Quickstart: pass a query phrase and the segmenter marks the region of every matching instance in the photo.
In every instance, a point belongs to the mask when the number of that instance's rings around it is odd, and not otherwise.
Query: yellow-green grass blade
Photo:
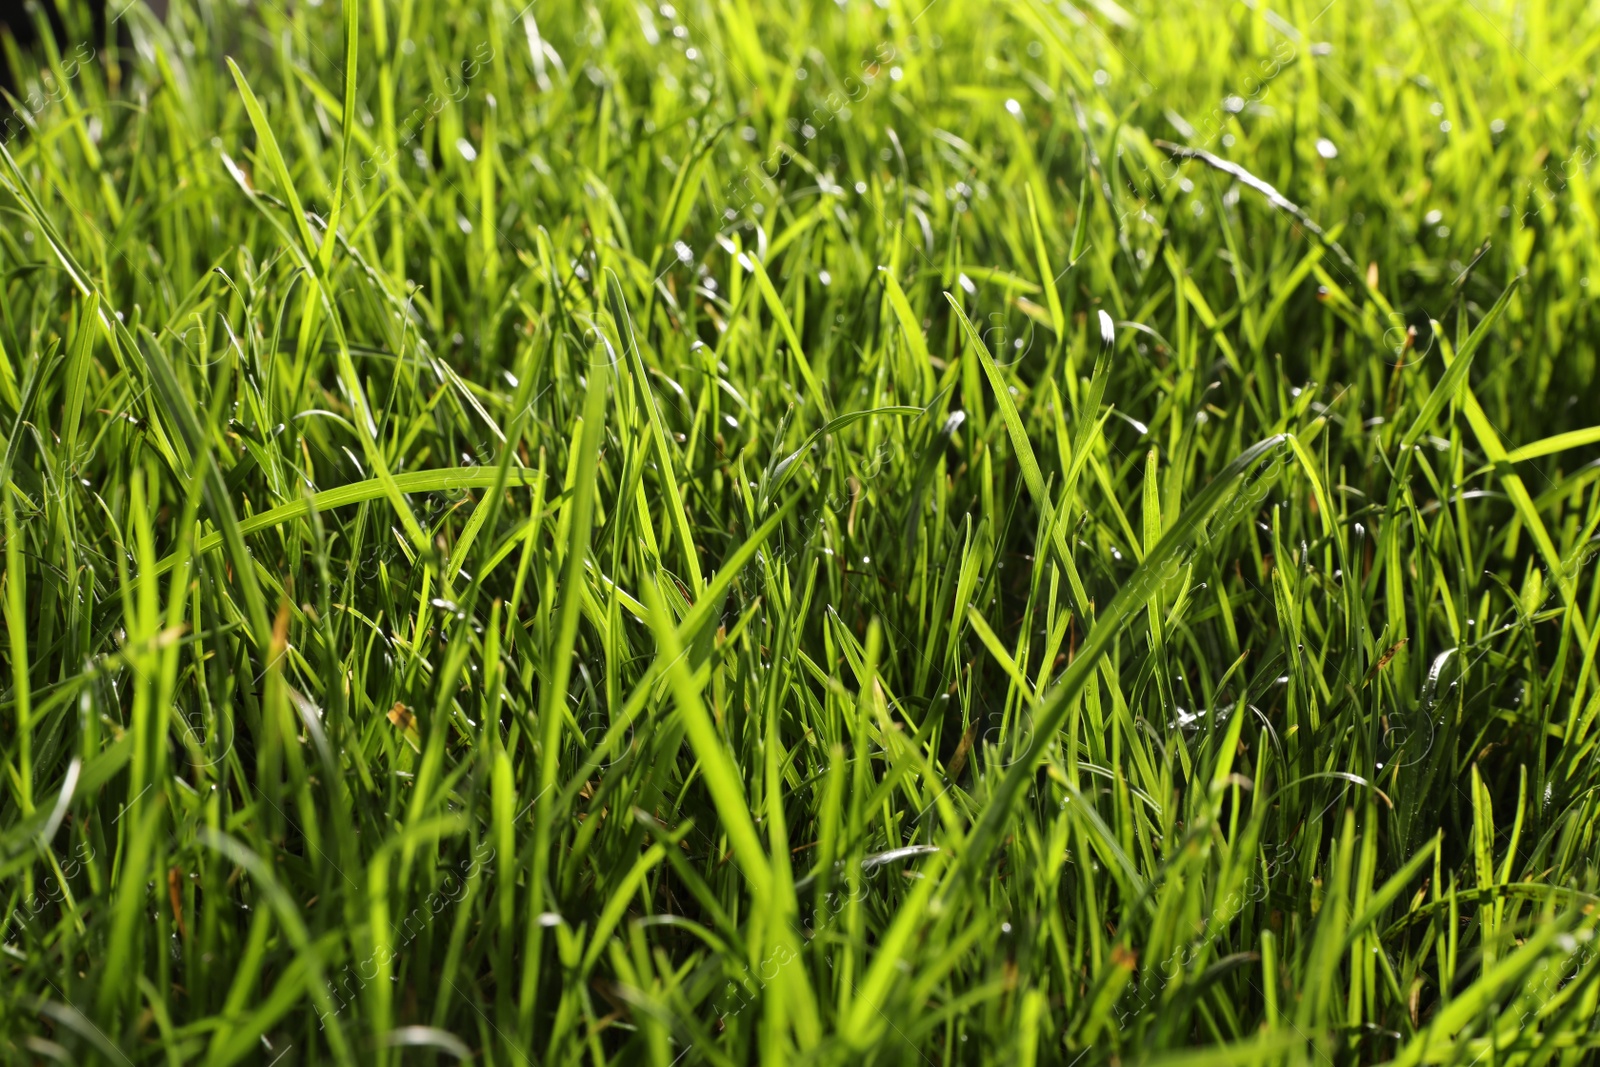
[[[1153,549],[1097,617],[1077,655],[1048,697],[1034,710],[1031,742],[1001,778],[968,840],[959,868],[967,878],[983,867],[999,842],[1002,826],[1010,818],[1012,805],[1064,722],[1071,706],[1117,635],[1146,606],[1148,598],[1182,570],[1183,558],[1203,531],[1213,538],[1221,531],[1206,524],[1221,511],[1225,523],[1242,517],[1225,513],[1226,504],[1238,496],[1239,484],[1283,443],[1284,436],[1259,441],[1231,462],[1178,516]]]
[[[797,332],[780,295],[774,286],[763,263],[752,253],[744,253],[743,260],[754,277],[768,308],[789,346],[790,354],[803,380],[807,393],[827,420],[833,417],[831,405],[807,358]]]
[[[1511,469],[1510,454],[1505,448],[1495,427],[1481,407],[1468,381],[1463,376],[1457,387],[1462,408],[1486,457],[1494,467],[1521,520],[1530,532],[1537,548],[1549,569],[1549,580],[1553,581],[1569,610],[1565,618],[1573,628],[1581,645],[1588,645],[1589,631],[1576,599],[1577,594],[1567,562],[1560,555],[1521,476]],[[1452,353],[1449,343],[1436,323],[1436,337],[1447,365],[1460,365],[1465,357]]]
[[[660,478],[666,493],[669,517],[678,538],[693,593],[698,597],[703,590],[704,582],[698,556],[698,550],[678,486],[678,460],[669,447],[663,422],[638,343],[633,321],[616,274],[607,268],[607,296],[622,348],[631,360],[633,375],[647,415],[652,439],[660,469]]]

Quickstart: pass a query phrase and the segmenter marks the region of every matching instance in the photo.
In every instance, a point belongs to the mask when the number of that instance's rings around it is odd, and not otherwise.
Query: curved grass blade
[[[1520,277],[1509,285],[1474,329],[1453,360],[1446,358],[1446,372],[1435,385],[1400,443],[1401,451],[1407,451],[1418,442],[1431,430],[1440,414],[1451,400],[1456,399],[1478,349],[1495,323],[1504,313],[1520,282]]]
[[[1518,463],[1594,444],[1600,443],[1600,426],[1595,426],[1551,436],[1511,450],[1506,455],[1507,462]]]
[[[1152,595],[1180,573],[1193,546],[1202,534],[1214,539],[1219,530],[1207,529],[1206,523],[1220,512],[1225,523],[1243,517],[1228,513],[1225,506],[1239,495],[1240,483],[1285,441],[1285,435],[1278,435],[1252,445],[1225,468],[1177,518],[1098,617],[1075,658],[1034,715],[1030,743],[994,789],[951,877],[957,872],[968,878],[985,866],[1015,802],[1066,719],[1070,707],[1119,633],[1146,607]]]
[[[239,523],[239,532],[245,536],[310,515],[312,507],[321,512],[385,497],[388,490],[384,482],[377,478],[314,493],[308,499],[296,500],[248,517]],[[500,482],[499,468],[466,467],[408,472],[393,476],[393,484],[402,493],[449,492],[468,489],[494,489]],[[223,533],[211,533],[195,539],[193,552],[198,555],[215,549],[224,543]],[[166,573],[180,561],[174,556],[167,556],[157,564],[157,573]],[[531,484],[527,479],[507,479],[508,483],[526,487]]]

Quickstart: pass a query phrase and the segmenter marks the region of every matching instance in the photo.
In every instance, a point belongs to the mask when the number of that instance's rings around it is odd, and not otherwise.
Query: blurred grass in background
[[[0,421],[5,544],[0,1057],[12,1062],[339,1063],[1585,1063],[1594,1055],[1600,591],[1589,562],[1600,510],[1595,362],[1597,9],[1576,0],[1379,3],[864,2],[173,4],[162,22],[138,4],[95,26],[85,8],[63,11],[66,36],[21,54],[0,163]]]

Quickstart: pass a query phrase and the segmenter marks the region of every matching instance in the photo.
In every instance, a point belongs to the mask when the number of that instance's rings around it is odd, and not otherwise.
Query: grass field
[[[94,39],[87,9],[68,7],[66,39],[21,54],[0,157],[0,465],[5,547],[0,660],[0,1062],[128,1064],[782,1064],[1563,1065],[1597,1062],[1600,1004],[1600,571],[1599,285],[1600,9],[1585,0],[1138,0],[695,0],[172,2],[164,22],[134,3]]]

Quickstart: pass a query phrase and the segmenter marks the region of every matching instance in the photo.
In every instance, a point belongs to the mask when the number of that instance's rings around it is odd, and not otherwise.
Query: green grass
[[[1600,1049],[1600,811],[1599,383],[1600,218],[1594,194],[1600,10],[1582,0],[1222,3],[863,0],[359,4],[174,0],[164,24],[137,3],[90,43],[86,10],[65,12],[78,37],[10,60],[22,77],[0,160],[0,484],[3,508],[0,1062],[115,1064],[1218,1064],[1584,1064]]]

